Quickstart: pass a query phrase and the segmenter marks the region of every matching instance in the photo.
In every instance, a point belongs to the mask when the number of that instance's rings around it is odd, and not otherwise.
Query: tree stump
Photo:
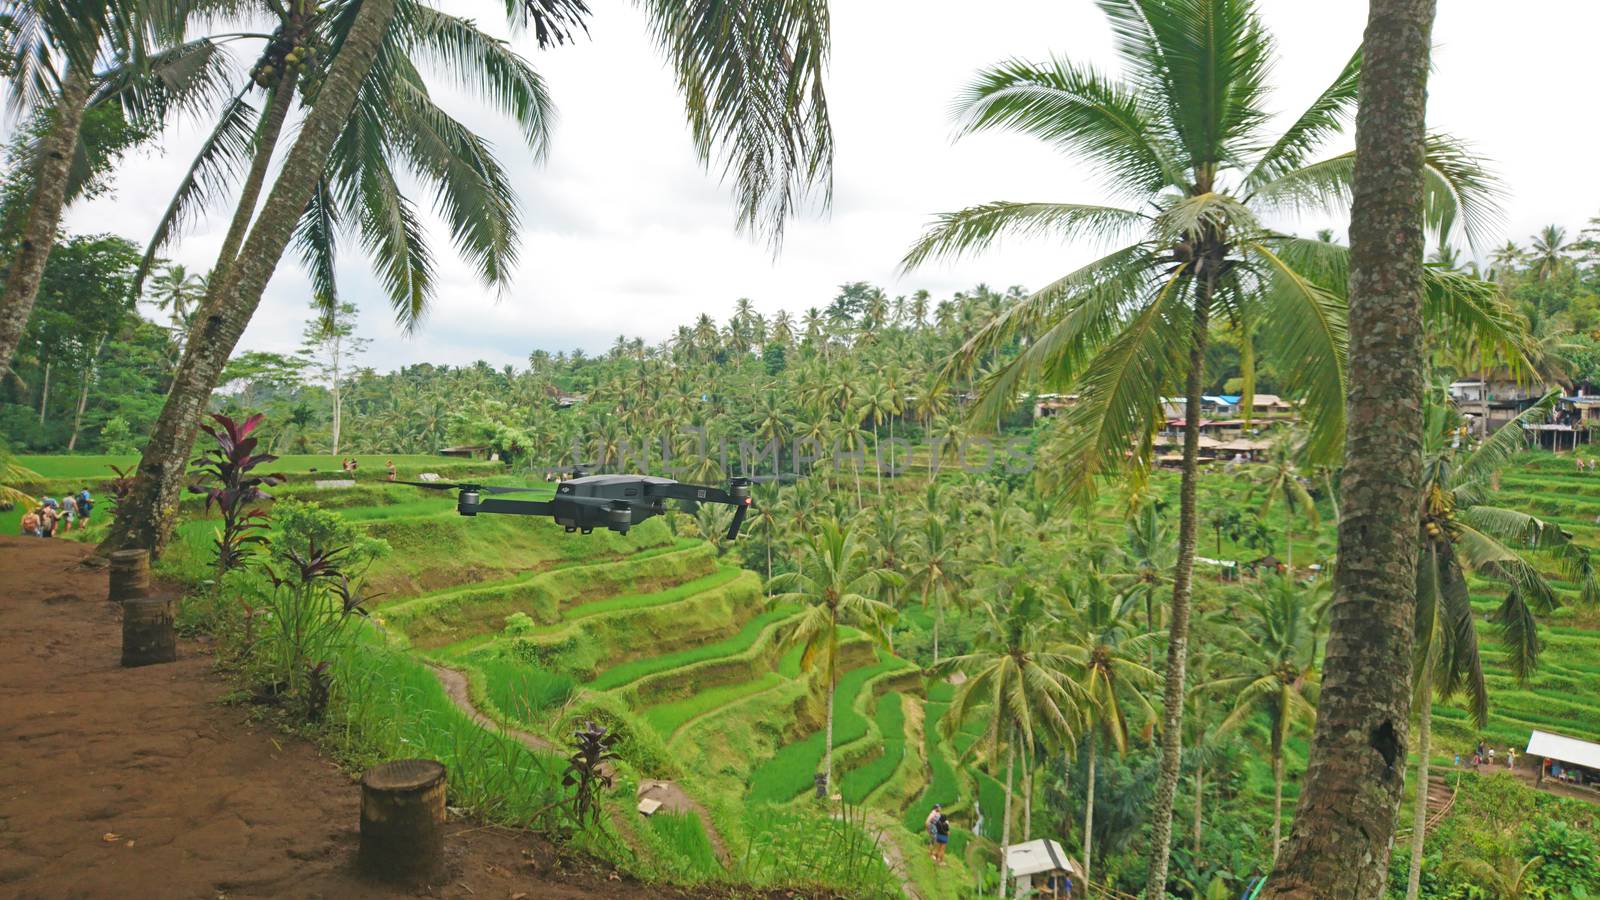
[[[124,602],[128,600],[148,596],[150,583],[149,566],[150,556],[148,550],[143,549],[118,550],[110,554],[110,575],[109,600],[113,602]]]
[[[419,883],[438,876],[443,868],[443,839],[446,805],[446,768],[439,762],[423,759],[407,759],[386,763],[368,770],[362,778],[359,866],[365,875],[390,882]]]
[[[174,627],[174,602],[171,598],[151,597],[141,597],[126,600],[123,604],[122,666],[133,667],[172,662],[176,659],[176,639]]]

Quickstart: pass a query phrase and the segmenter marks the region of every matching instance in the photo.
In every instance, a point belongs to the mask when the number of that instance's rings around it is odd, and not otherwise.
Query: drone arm
[[[646,487],[647,496],[694,502],[703,502],[735,504],[744,502],[724,489],[680,483],[670,484],[651,484]]]
[[[472,514],[487,513],[539,516],[549,516],[555,513],[555,502],[549,501],[510,500],[490,498],[481,500],[472,508]],[[470,514],[463,508],[463,514]]]

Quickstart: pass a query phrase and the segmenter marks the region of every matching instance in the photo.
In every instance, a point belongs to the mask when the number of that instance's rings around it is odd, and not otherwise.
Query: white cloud
[[[343,247],[341,274],[346,296],[362,306],[363,332],[375,338],[368,361],[385,368],[415,361],[521,363],[533,348],[603,350],[619,332],[657,341],[702,311],[724,319],[738,297],[749,297],[764,311],[825,305],[841,282],[865,278],[902,294],[923,286],[940,295],[975,283],[1039,285],[1087,258],[1092,248],[1014,241],[985,256],[897,277],[896,261],[933,213],[996,199],[1101,200],[1092,171],[1025,138],[984,134],[952,143],[949,103],[977,67],[1013,56],[1037,59],[1053,53],[1114,68],[1109,31],[1091,0],[995,0],[979,5],[941,0],[834,0],[834,58],[828,86],[838,147],[832,213],[792,222],[780,257],[732,231],[732,200],[694,158],[670,74],[647,39],[641,14],[623,3],[600,6],[589,41],[541,53],[523,36],[515,42],[547,78],[561,113],[548,163],[534,164],[514,127],[441,84],[445,105],[495,143],[522,194],[525,228],[515,287],[498,299],[447,249],[447,232],[438,227],[439,289],[433,315],[411,338],[393,326],[386,302],[352,241]],[[1600,186],[1572,176],[1562,161],[1594,144],[1597,127],[1574,97],[1589,80],[1592,36],[1600,30],[1600,5],[1526,0],[1512,11],[1484,0],[1441,3],[1430,107],[1432,125],[1469,140],[1506,178],[1507,235],[1522,238],[1549,220],[1575,228],[1600,209]],[[1275,108],[1295,113],[1333,77],[1360,39],[1366,3],[1263,0],[1262,10],[1279,43]],[[143,241],[204,131],[192,123],[169,136],[162,152],[136,155],[124,163],[116,196],[71,211],[67,226],[76,230],[111,230]],[[286,351],[297,344],[309,289],[295,262],[285,259],[242,346]],[[227,222],[221,209],[171,255],[194,268],[209,269]],[[450,0],[449,8],[500,32],[502,5],[487,0]]]

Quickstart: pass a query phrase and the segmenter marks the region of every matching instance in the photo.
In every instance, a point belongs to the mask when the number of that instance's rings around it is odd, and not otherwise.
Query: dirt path
[[[106,602],[106,570],[86,564],[88,547],[67,541],[0,537],[0,774],[0,896],[27,898],[165,898],[265,896],[379,898],[406,894],[358,880],[351,869],[358,838],[359,789],[308,744],[253,725],[241,709],[218,705],[227,687],[213,672],[203,646],[185,641],[177,663],[134,669],[120,668],[120,610]],[[562,853],[537,835],[452,821],[448,839],[449,877],[425,892],[434,897],[546,898],[694,896],[617,877],[609,867]]]
[[[731,868],[732,859],[726,845],[707,810],[674,782],[648,779],[641,782],[637,796],[640,801],[647,798],[658,800],[668,812],[691,813],[701,820],[703,829],[723,868]],[[433,663],[429,663],[453,703],[482,727],[505,734],[536,750],[565,753],[548,740],[528,732],[504,726],[485,715],[473,703],[467,678],[459,671]]]
[[[890,831],[899,825],[875,810],[869,810],[866,825],[867,833],[877,841],[884,861],[892,873],[899,881],[903,895],[909,900],[923,900],[922,894],[910,875],[910,868],[899,843]],[[835,812],[832,818],[841,819],[841,813]]]

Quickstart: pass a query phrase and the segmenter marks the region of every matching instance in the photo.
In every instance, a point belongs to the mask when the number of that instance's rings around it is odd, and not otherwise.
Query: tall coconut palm
[[[1138,629],[1130,616],[1138,597],[1117,592],[1109,579],[1091,566],[1062,581],[1063,617],[1056,635],[1060,650],[1075,662],[1068,676],[1076,685],[1076,693],[1085,699],[1080,708],[1086,726],[1080,740],[1087,752],[1087,769],[1082,862],[1085,882],[1091,881],[1097,750],[1102,738],[1119,753],[1126,753],[1129,716],[1140,722],[1155,722],[1156,711],[1145,695],[1161,683],[1160,675],[1139,661],[1139,655],[1160,637],[1155,631]]]
[[[1464,695],[1473,720],[1481,729],[1487,720],[1489,698],[1478,648],[1477,626],[1466,579],[1469,572],[1503,584],[1507,594],[1490,618],[1500,629],[1508,665],[1520,685],[1535,669],[1541,649],[1534,617],[1560,605],[1556,590],[1529,557],[1539,553],[1579,583],[1587,604],[1600,600],[1600,589],[1587,553],[1562,528],[1531,515],[1488,504],[1495,472],[1523,447],[1524,426],[1542,421],[1554,407],[1560,392],[1552,392],[1473,448],[1461,446],[1461,417],[1437,391],[1430,398],[1424,435],[1425,502],[1419,526],[1420,555],[1417,572],[1414,660],[1415,705],[1418,719],[1417,812],[1413,825],[1407,896],[1414,899],[1419,891],[1431,746],[1432,700]]]
[[[834,704],[838,675],[838,647],[841,627],[848,626],[859,629],[885,647],[897,613],[893,607],[878,598],[881,587],[896,580],[897,576],[871,565],[869,550],[857,532],[833,520],[821,522],[806,542],[795,571],[779,574],[769,582],[770,604],[801,603],[808,607],[786,639],[789,646],[802,646],[801,667],[808,672],[820,668],[826,687],[826,721],[823,784],[826,788],[832,785]]]
[[[933,665],[940,664],[940,642],[945,606],[951,596],[958,592],[964,580],[958,558],[958,548],[953,535],[948,529],[945,517],[935,508],[930,507],[923,515],[918,532],[913,536],[909,566],[911,587],[919,592],[922,606],[925,610],[931,598],[934,605],[934,625],[932,633]]]
[[[1130,205],[994,202],[943,215],[907,253],[903,266],[985,250],[1005,233],[1117,242],[1120,247],[1015,304],[978,331],[946,369],[961,373],[1025,336],[1028,346],[985,378],[971,417],[991,422],[1030,378],[1081,396],[1064,416],[1050,474],[1071,491],[1088,494],[1096,477],[1123,467],[1131,446],[1135,475],[1145,472],[1163,398],[1180,384],[1187,405],[1177,548],[1170,615],[1161,772],[1157,786],[1147,891],[1158,896],[1167,875],[1173,797],[1179,774],[1190,593],[1197,527],[1195,488],[1206,345],[1214,318],[1260,340],[1259,353],[1285,375],[1285,391],[1303,400],[1312,464],[1336,457],[1344,433],[1345,248],[1276,232],[1261,223],[1267,213],[1308,209],[1338,211],[1350,202],[1355,159],[1352,152],[1314,163],[1311,156],[1342,131],[1357,94],[1362,56],[1355,54],[1324,92],[1277,138],[1264,133],[1273,45],[1250,0],[1101,0],[1128,73],[1123,81],[1061,58],[1039,65],[1014,60],[983,71],[958,102],[961,133],[1013,129],[1091,161],[1112,194]],[[1490,180],[1457,142],[1437,137],[1430,144],[1425,171],[1428,223],[1438,235],[1463,229],[1473,241],[1492,220]],[[1434,316],[1484,332],[1486,342],[1506,342],[1516,331],[1516,319],[1489,285],[1443,270],[1432,272]]]
[[[685,99],[691,136],[703,162],[724,161],[739,200],[739,227],[779,240],[783,224],[805,194],[830,181],[832,143],[822,79],[829,45],[826,5],[792,0],[768,0],[747,4],[691,4],[673,0],[640,0],[653,37],[667,55]],[[350,23],[316,91],[314,103],[234,261],[224,264],[207,304],[141,462],[139,489],[121,508],[108,546],[146,546],[158,552],[169,535],[186,455],[202,408],[309,204],[318,202],[325,162],[332,153],[397,20],[400,0],[347,1],[333,5]],[[523,0],[507,4],[518,24],[532,27],[542,45],[562,40],[582,24],[588,8],[578,0]],[[476,227],[471,210],[466,211],[467,228]]]
[[[1255,619],[1245,628],[1250,640],[1221,665],[1239,674],[1215,680],[1209,687],[1218,693],[1235,698],[1231,712],[1218,727],[1219,733],[1232,730],[1262,711],[1268,717],[1269,747],[1274,783],[1274,807],[1271,839],[1272,855],[1276,859],[1282,836],[1283,751],[1289,733],[1295,722],[1314,723],[1317,685],[1316,658],[1316,610],[1312,593],[1291,578],[1275,576],[1264,582],[1257,593],[1245,603]]]
[[[1266,466],[1253,469],[1254,491],[1259,490],[1262,496],[1257,515],[1265,523],[1275,503],[1282,506],[1284,518],[1284,541],[1286,566],[1290,574],[1294,573],[1293,545],[1294,523],[1297,517],[1302,517],[1309,528],[1314,528],[1319,521],[1315,501],[1302,480],[1291,437],[1285,436],[1273,443]]]
[[[0,294],[0,378],[10,371],[12,359],[28,325],[65,206],[77,192],[74,185],[82,148],[80,137],[84,116],[97,92],[105,92],[109,67],[150,75],[153,51],[173,40],[178,19],[166,5],[132,0],[0,0],[0,77],[4,82],[12,115],[46,115],[49,120],[35,153],[31,188]],[[166,72],[168,93],[185,79]],[[189,71],[190,78],[206,72],[203,65]]]
[[[1546,225],[1530,238],[1530,247],[1528,257],[1532,272],[1536,280],[1543,282],[1557,275],[1570,265],[1571,261],[1567,255],[1571,247],[1567,240],[1567,231],[1558,225]]]
[[[1156,629],[1156,597],[1169,588],[1177,550],[1170,527],[1155,504],[1146,502],[1138,505],[1125,525],[1125,538],[1122,550],[1124,591],[1130,598],[1141,601],[1145,611],[1146,629],[1152,631]]]
[[[1074,743],[1082,730],[1080,707],[1083,699],[1066,675],[1074,660],[1051,647],[1042,596],[1034,586],[1024,583],[1012,592],[983,604],[984,625],[977,636],[974,651],[947,659],[936,672],[962,671],[968,678],[955,689],[950,706],[938,725],[948,739],[964,723],[979,717],[985,722],[984,736],[969,752],[983,747],[996,759],[1003,744],[1006,749],[1005,805],[1002,815],[1002,848],[1010,846],[1014,773],[1018,747],[1031,748],[1039,741]],[[1002,857],[998,897],[1005,897],[1008,870]]]

